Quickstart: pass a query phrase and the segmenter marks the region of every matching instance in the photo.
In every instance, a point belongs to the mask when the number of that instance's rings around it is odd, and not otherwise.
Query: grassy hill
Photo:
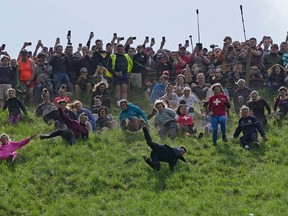
[[[19,155],[14,163],[0,162],[0,198],[0,215],[120,215],[180,215],[247,215],[251,212],[255,215],[287,215],[288,210],[288,174],[287,170],[288,160],[287,135],[288,126],[284,123],[280,126],[273,119],[267,129],[268,141],[262,144],[262,148],[249,151],[242,150],[238,143],[230,142],[224,144],[221,140],[216,147],[212,145],[211,136],[199,141],[192,138],[181,137],[173,141],[166,139],[166,143],[172,146],[186,145],[188,149],[187,163],[178,162],[174,172],[169,171],[168,165],[163,163],[160,172],[153,171],[144,162],[141,155],[149,155],[150,150],[145,142],[142,132],[130,134],[123,133],[119,129],[100,134],[96,133],[91,134],[89,141],[78,143],[72,146],[67,145],[59,138],[52,140],[32,140],[30,144],[18,151]],[[53,128],[43,123],[41,119],[33,117],[31,121],[27,120],[16,127],[7,125],[7,113],[0,113],[1,131],[9,134],[13,140],[19,140],[34,133],[40,134],[50,132]],[[140,101],[139,92],[133,92],[133,98],[148,109],[146,101]],[[233,124],[228,127],[230,140],[237,120],[234,115]],[[160,142],[155,130],[151,125],[150,133],[155,141]]]

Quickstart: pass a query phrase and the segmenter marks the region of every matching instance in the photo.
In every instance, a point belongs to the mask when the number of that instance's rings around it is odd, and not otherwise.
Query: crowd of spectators
[[[213,105],[211,98],[215,93],[210,86],[221,86],[221,98],[226,106],[232,97],[235,111],[238,115],[242,105],[248,105],[252,90],[267,88],[275,93],[279,90],[278,102],[283,101],[280,92],[287,91],[288,79],[287,69],[288,65],[288,33],[285,40],[279,44],[273,43],[271,36],[264,36],[258,44],[256,37],[242,42],[235,41],[229,36],[224,37],[223,46],[211,44],[210,49],[204,48],[200,42],[194,47],[188,41],[174,50],[165,49],[165,37],[163,37],[159,49],[155,48],[155,42],[154,38],[145,37],[143,44],[133,46],[134,37],[129,37],[124,44],[120,42],[124,39],[114,34],[111,42],[107,43],[104,49],[103,40],[97,39],[93,45],[94,35],[92,31],[85,45],[80,44],[76,47],[72,45],[71,31],[67,35],[67,44],[62,46],[58,37],[54,46],[49,48],[39,40],[33,52],[28,50],[32,43],[25,42],[20,50],[18,58],[14,58],[9,55],[9,47],[5,48],[5,43],[0,48],[1,53],[0,74],[0,105],[3,109],[6,100],[9,99],[8,92],[23,95],[24,103],[29,106],[38,105],[36,114],[44,116],[48,111],[44,108],[57,112],[60,101],[65,100],[68,104],[71,98],[78,100],[69,108],[75,112],[76,120],[84,112],[88,122],[90,122],[92,130],[115,127],[115,123],[109,112],[111,106],[122,103],[122,116],[125,107],[133,107],[127,101],[130,89],[137,88],[143,90],[144,95],[156,109],[155,125],[163,125],[159,134],[161,138],[167,134],[172,137],[176,136],[177,131],[176,122],[163,120],[162,115],[170,115],[171,119],[175,119],[176,114],[175,110],[184,115],[188,114],[193,117],[195,109],[201,109],[207,100],[211,109]],[[217,124],[221,124],[223,140],[227,141],[225,128],[226,120],[221,121],[212,115],[214,136],[213,143],[217,141]],[[90,107],[84,108],[80,101],[83,96],[90,98]],[[129,127],[129,122],[123,120],[120,127]],[[55,109],[51,110],[50,97],[54,102]],[[183,111],[183,103],[188,111]],[[100,115],[101,123],[97,122]],[[144,123],[148,120],[143,117]],[[261,124],[267,121],[262,119]],[[139,127],[143,124],[138,122]],[[11,90],[12,86],[16,91]],[[111,95],[112,91],[116,95]]]

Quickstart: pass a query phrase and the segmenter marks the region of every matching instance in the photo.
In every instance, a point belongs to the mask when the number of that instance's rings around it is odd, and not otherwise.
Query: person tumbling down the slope
[[[138,106],[131,104],[133,103],[127,103],[129,102],[125,99],[121,99],[123,100],[120,100],[120,107],[122,111],[120,113],[120,121],[121,129],[126,130],[133,132],[139,131],[145,123],[148,128],[148,121],[146,116],[143,110],[141,110]]]
[[[16,150],[20,149],[21,148],[30,142],[30,140],[37,136],[34,134],[27,138],[20,141],[11,141],[8,136],[7,134],[3,134],[1,135],[0,136],[0,141],[2,144],[0,147],[0,160],[14,161],[17,156],[17,154]]]
[[[177,147],[171,147],[165,144],[160,144],[153,142],[146,126],[143,126],[143,130],[146,142],[152,150],[151,155],[150,153],[150,158],[143,156],[144,161],[151,167],[155,170],[159,171],[160,169],[160,161],[164,162],[168,162],[170,170],[173,171],[178,159],[183,161],[186,162],[186,161],[183,156],[187,151],[187,150],[185,146]]]
[[[89,132],[87,124],[88,119],[87,114],[84,113],[80,114],[80,123],[76,120],[71,119],[64,111],[61,107],[59,109],[58,107],[59,114],[63,122],[67,125],[67,129],[61,129],[55,130],[55,131],[48,135],[40,135],[40,139],[48,139],[53,137],[62,136],[63,139],[67,141],[70,145],[75,144],[75,140],[80,138],[84,139],[88,139]]]
[[[249,142],[253,142],[255,147],[260,147],[260,145],[258,139],[258,132],[260,133],[263,138],[263,140],[267,140],[267,138],[265,132],[258,119],[255,117],[249,114],[249,108],[245,105],[240,109],[241,117],[238,122],[238,126],[235,131],[233,137],[235,140],[239,136],[242,131],[243,135],[243,136],[240,137],[240,142],[244,149],[249,150],[250,150]]]

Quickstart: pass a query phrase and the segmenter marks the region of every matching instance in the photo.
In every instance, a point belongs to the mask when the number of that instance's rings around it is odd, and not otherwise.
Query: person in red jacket
[[[47,139],[58,136],[62,136],[63,139],[67,141],[70,145],[75,144],[75,140],[80,138],[84,139],[88,139],[89,132],[87,122],[88,118],[86,113],[84,113],[80,114],[80,123],[76,120],[69,118],[69,117],[64,111],[61,107],[58,109],[61,120],[62,118],[63,123],[67,125],[67,129],[60,129],[56,130],[50,134],[48,135],[40,135],[40,139]],[[62,103],[68,103],[64,100],[59,102],[59,104]]]
[[[225,95],[222,87],[221,84],[217,83],[211,87],[214,93],[214,95],[209,98],[208,101],[208,106],[209,114],[211,117],[211,123],[213,131],[213,145],[216,145],[217,143],[218,124],[220,124],[221,128],[222,135],[222,139],[224,142],[228,142],[226,135],[226,123],[227,119],[226,114],[226,108],[228,108],[229,109],[231,105],[230,104],[228,97]]]

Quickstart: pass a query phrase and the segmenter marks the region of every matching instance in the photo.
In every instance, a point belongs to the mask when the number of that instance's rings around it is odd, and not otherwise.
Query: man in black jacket
[[[187,151],[186,147],[182,146],[180,148],[178,147],[171,147],[165,144],[160,145],[160,144],[153,142],[147,128],[144,125],[143,130],[145,138],[145,139],[147,143],[152,150],[151,155],[150,153],[150,158],[143,156],[144,161],[151,167],[155,170],[159,171],[160,169],[160,161],[164,162],[168,162],[170,170],[173,171],[178,159],[183,161],[186,162],[186,161],[183,156]]]

